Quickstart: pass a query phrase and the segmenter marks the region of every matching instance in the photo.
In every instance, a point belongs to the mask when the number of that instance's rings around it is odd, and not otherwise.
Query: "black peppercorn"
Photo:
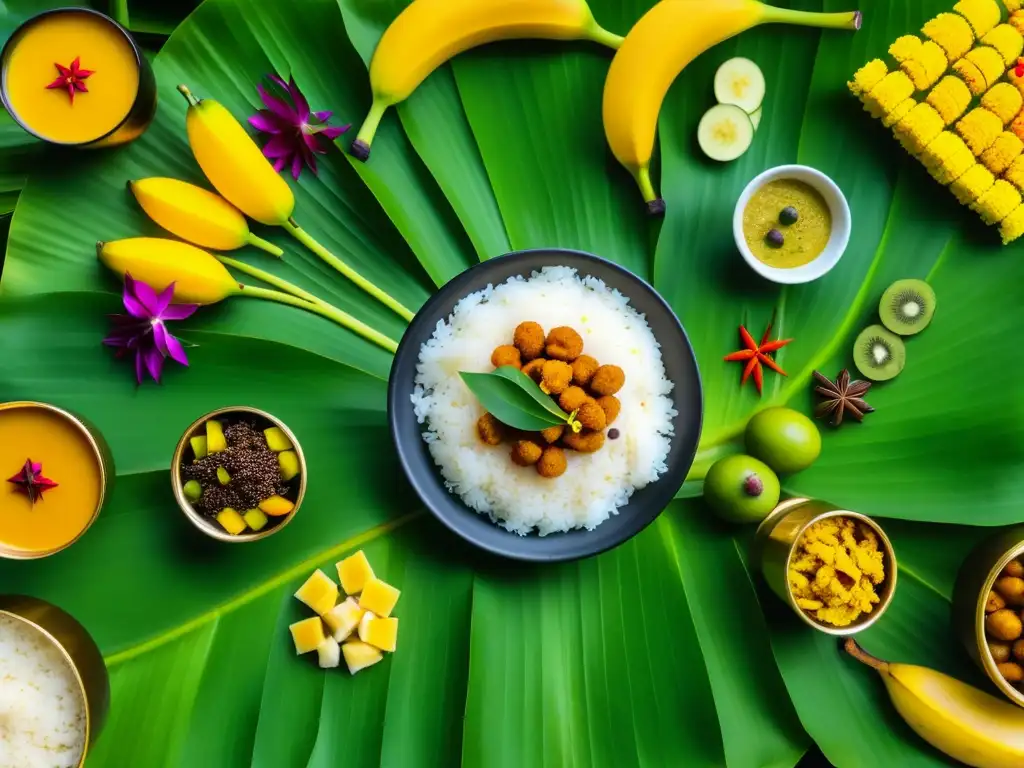
[[[765,240],[769,246],[777,248],[781,247],[784,243],[784,235],[777,229],[772,228],[767,234]]]
[[[621,433],[617,428],[612,428],[607,432],[607,437],[612,440],[618,439]]]
[[[795,223],[798,219],[798,214],[797,209],[791,206],[787,206],[780,211],[779,218],[780,223],[787,226]]]

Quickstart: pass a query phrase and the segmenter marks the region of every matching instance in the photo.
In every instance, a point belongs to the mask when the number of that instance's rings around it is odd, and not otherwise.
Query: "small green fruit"
[[[190,438],[190,444],[193,451],[194,457],[197,460],[204,458],[208,454],[207,447],[207,437],[203,435]]]
[[[210,454],[220,452],[226,450],[227,446],[226,440],[221,422],[212,419],[207,421],[205,425],[206,433],[207,452]]]
[[[721,459],[713,464],[705,477],[703,493],[706,501],[724,520],[737,523],[760,522],[777,506],[780,495],[780,484],[778,478],[771,468],[757,459],[747,455],[739,454]]]
[[[225,485],[229,484],[231,479],[230,475],[227,470],[223,467],[218,467],[216,472],[218,480],[221,485]]]
[[[300,465],[297,455],[294,451],[288,450],[278,453],[278,460],[281,478],[283,481],[288,482],[300,473]]]
[[[183,491],[186,497],[189,501],[194,502],[200,499],[203,493],[202,488],[199,482],[195,480],[188,480],[183,486]]]
[[[763,461],[779,473],[791,473],[800,471],[810,466],[821,453],[821,437],[816,425],[805,415],[789,408],[773,407],[759,412],[752,417],[746,426],[745,441],[748,452]]]

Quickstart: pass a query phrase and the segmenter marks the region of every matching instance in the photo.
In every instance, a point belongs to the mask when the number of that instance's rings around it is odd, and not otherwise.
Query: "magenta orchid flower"
[[[113,326],[109,335],[103,340],[103,344],[117,348],[117,356],[122,357],[134,353],[137,383],[141,384],[147,374],[159,384],[165,359],[169,357],[183,366],[189,365],[182,343],[167,330],[166,322],[187,319],[197,310],[197,304],[171,304],[174,288],[174,282],[158,294],[152,287],[141,281],[136,281],[126,272],[123,300],[128,315],[114,314],[109,316]]]
[[[268,78],[287,96],[287,100],[272,93],[260,83],[257,89],[266,108],[249,118],[250,124],[270,137],[263,149],[263,154],[274,163],[275,170],[279,172],[289,166],[294,179],[298,180],[304,164],[317,174],[315,154],[326,154],[329,147],[320,141],[320,137],[332,141],[350,129],[350,123],[343,126],[328,126],[327,122],[333,113],[329,111],[311,111],[308,103],[292,77],[287,83],[277,75],[271,73]]]

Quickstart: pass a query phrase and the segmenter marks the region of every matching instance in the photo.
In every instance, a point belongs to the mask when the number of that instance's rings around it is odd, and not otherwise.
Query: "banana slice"
[[[736,105],[749,114],[757,110],[762,103],[765,93],[765,80],[762,72],[754,62],[746,58],[737,57],[728,60],[719,67],[714,78],[714,91],[716,99],[719,103]]]
[[[704,115],[699,123],[697,133],[698,143],[703,152],[711,159],[722,162],[734,160],[739,157],[750,147],[754,134],[754,127],[750,117],[743,109],[734,105],[719,104],[709,109]]]
[[[761,121],[763,107],[759,107],[749,115],[752,124],[755,130],[757,130]]]

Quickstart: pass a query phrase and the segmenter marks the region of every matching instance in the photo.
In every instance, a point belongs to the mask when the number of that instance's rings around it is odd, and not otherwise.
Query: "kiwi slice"
[[[856,367],[864,376],[873,381],[885,381],[895,377],[903,370],[905,363],[905,346],[901,338],[880,325],[872,325],[863,330],[854,342],[853,357]]]
[[[936,304],[936,296],[934,290],[925,281],[914,279],[903,279],[895,282],[883,293],[879,307],[879,315],[886,328],[902,336],[912,335],[918,333],[928,326],[933,316]]]

